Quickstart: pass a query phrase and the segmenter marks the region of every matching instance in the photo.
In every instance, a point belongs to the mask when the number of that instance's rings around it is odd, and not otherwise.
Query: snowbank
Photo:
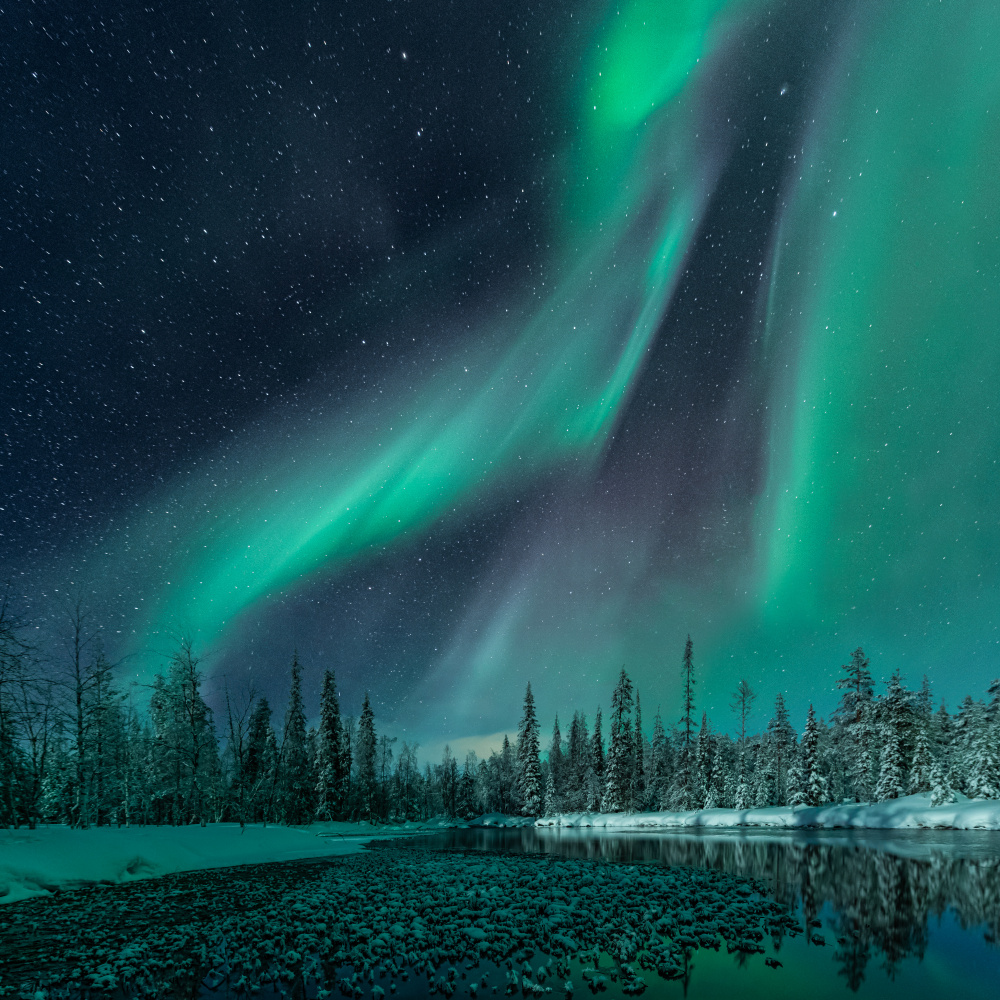
[[[621,830],[761,827],[784,829],[820,828],[827,829],[929,829],[1000,830],[1000,800],[970,800],[960,796],[954,804],[931,807],[929,794],[923,793],[875,804],[849,804],[814,807],[774,807],[748,810],[714,809],[685,812],[657,812],[626,814],[568,813],[537,819],[536,826],[544,827],[595,828]]]
[[[0,904],[97,882],[116,883],[177,872],[350,853],[359,850],[364,843],[386,833],[385,829],[364,824],[337,823],[303,829],[278,826],[249,826],[241,833],[239,824],[213,824],[208,826],[69,829],[65,826],[47,826],[36,829],[0,830]]]
[[[488,813],[480,816],[470,821],[467,826],[478,828],[513,828],[530,827],[536,825],[536,821],[534,817],[515,816],[498,813]]]

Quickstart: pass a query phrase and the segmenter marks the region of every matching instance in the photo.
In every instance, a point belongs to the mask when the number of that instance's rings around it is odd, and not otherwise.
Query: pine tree
[[[497,787],[498,811],[504,814],[512,814],[519,809],[519,797],[516,786],[516,761],[514,751],[508,738],[505,734],[498,762]]]
[[[852,654],[851,662],[842,667],[846,675],[837,681],[837,687],[845,692],[836,714],[846,725],[850,726],[859,720],[862,705],[872,699],[874,688],[869,668],[869,659],[865,656],[862,648],[858,647]]]
[[[774,714],[767,727],[767,748],[768,762],[771,774],[771,786],[774,802],[767,804],[784,805],[789,803],[789,779],[787,771],[794,758],[796,744],[794,731],[791,725],[782,694],[776,694]]]
[[[846,769],[848,788],[856,801],[870,801],[874,792],[873,777],[875,770],[875,737],[873,703],[874,686],[869,668],[869,659],[865,656],[862,648],[858,647],[852,654],[851,662],[842,667],[846,674],[838,680],[837,685],[844,693],[835,714],[838,731],[839,752],[842,758],[849,763]]]
[[[374,724],[374,717],[368,694],[366,691],[358,725],[357,744],[354,752],[357,772],[357,815],[371,821],[375,815],[376,775],[375,764],[377,741]]]
[[[549,808],[557,812],[562,809],[562,798],[564,775],[564,760],[558,715],[555,716],[553,732],[547,759],[548,767],[548,782],[546,793]]]
[[[707,803],[710,789],[713,783],[713,770],[714,762],[713,757],[712,736],[707,716],[704,711],[695,751],[696,793],[695,808],[708,808]]]
[[[734,808],[741,811],[752,808],[753,804],[750,787],[747,783],[745,776],[745,768],[741,765],[739,770],[740,774],[734,797]]]
[[[642,810],[646,808],[646,779],[645,768],[646,746],[644,735],[642,730],[641,707],[638,691],[635,693],[635,720],[631,799],[633,809]]]
[[[307,748],[306,720],[302,695],[301,678],[302,669],[296,651],[293,655],[289,701],[285,716],[281,752],[281,786],[279,791],[281,812],[285,823],[292,825],[311,823],[315,810],[315,783],[312,776]]]
[[[595,721],[593,733],[591,739],[591,765],[600,787],[603,788],[606,767],[605,752],[602,730],[602,713],[599,705],[595,714]]]
[[[692,809],[698,805],[697,798],[695,764],[694,728],[693,715],[695,707],[694,692],[693,643],[689,634],[686,640],[682,663],[683,714],[680,721],[681,729],[673,787],[671,791],[671,807],[676,810],[684,811]]]
[[[547,817],[555,815],[558,810],[554,788],[554,782],[551,767],[546,763],[543,774],[543,799],[542,814]]]
[[[927,730],[927,722],[920,724],[917,736],[913,758],[911,762],[908,789],[910,793],[930,792],[933,782],[931,776],[933,762]]]
[[[875,708],[873,702],[869,701],[861,705],[857,720],[853,727],[851,737],[844,749],[849,759],[848,774],[849,785],[856,802],[871,802],[875,796],[876,780],[876,758],[877,740],[875,720]]]
[[[653,734],[650,751],[649,800],[652,808],[662,808],[668,785],[668,758],[669,748],[659,709],[654,719]]]
[[[973,750],[965,765],[968,775],[967,790],[970,798],[979,799],[1000,799],[1000,758],[998,754],[997,725],[991,721],[988,714],[984,713],[978,721],[977,731],[972,741]]]
[[[573,715],[569,733],[567,758],[565,767],[564,808],[573,811],[581,811],[587,808],[588,775],[591,771],[589,738],[585,716],[576,710]]]
[[[449,745],[445,745],[443,752],[442,762],[438,770],[438,777],[441,790],[442,807],[445,815],[449,817],[455,817],[457,813],[459,782],[459,776],[457,762],[453,755]]]
[[[476,751],[470,750],[466,755],[459,784],[458,799],[458,816],[463,819],[470,820],[476,815],[476,796],[475,779],[478,766]]]
[[[249,817],[255,822],[268,822],[274,819],[271,792],[274,785],[277,763],[276,742],[271,722],[271,710],[266,698],[260,697],[250,718],[247,743],[246,780]]]
[[[631,809],[632,766],[633,741],[631,731],[631,714],[633,691],[632,683],[623,666],[613,694],[609,746],[606,764],[605,787],[602,805],[605,812],[617,812]]]
[[[932,806],[937,806],[949,804],[955,801],[955,793],[952,786],[948,770],[944,763],[939,760],[932,765],[930,777],[931,789],[931,797],[930,801]]]
[[[803,804],[811,806],[821,805],[828,800],[828,792],[827,781],[821,770],[820,757],[820,730],[812,703],[810,704],[807,715],[807,719],[801,745],[801,784]]]
[[[319,725],[316,760],[317,782],[317,818],[324,820],[340,819],[343,815],[344,797],[343,735],[334,672],[326,669],[322,681]]]
[[[889,719],[884,722],[878,782],[876,786],[875,797],[879,802],[899,797],[905,791],[903,758],[898,731],[893,721]]]
[[[907,763],[912,759],[916,743],[914,696],[904,685],[898,668],[892,674],[887,684],[886,695],[876,704],[876,718],[879,722],[880,743],[884,744],[890,729],[898,746],[901,785],[904,792],[908,781]]]
[[[519,725],[517,744],[517,780],[522,814],[528,816],[538,816],[542,806],[541,791],[541,775],[539,755],[539,730],[530,683],[526,687],[522,717]]]

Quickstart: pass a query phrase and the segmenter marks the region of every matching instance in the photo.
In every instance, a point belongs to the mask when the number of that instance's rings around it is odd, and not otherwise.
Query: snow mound
[[[468,825],[472,827],[503,828],[521,828],[535,825],[536,821],[534,817],[513,816],[500,813],[486,813],[470,821]]]

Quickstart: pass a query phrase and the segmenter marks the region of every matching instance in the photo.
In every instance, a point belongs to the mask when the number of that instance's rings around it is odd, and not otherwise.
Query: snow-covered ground
[[[119,828],[107,827],[78,830],[63,826],[47,826],[36,829],[0,830],[0,904],[94,883],[117,883],[179,872],[352,853],[374,838],[430,832],[448,825],[447,821],[398,826],[375,826],[365,823],[318,823],[306,828],[248,826],[241,832],[238,824],[175,827],[167,826]]]
[[[775,807],[745,810],[714,809],[685,812],[659,812],[624,814],[566,813],[536,820],[536,826],[626,830],[647,829],[706,828],[717,829],[751,827],[786,829],[807,828],[834,829],[927,829],[1000,830],[1000,800],[970,800],[960,795],[957,802],[931,807],[929,794],[916,794],[870,805],[848,804],[813,807]]]

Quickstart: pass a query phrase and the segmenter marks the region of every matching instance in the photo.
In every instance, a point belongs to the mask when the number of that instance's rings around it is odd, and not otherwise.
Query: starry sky
[[[146,683],[186,633],[202,655],[209,693],[249,685],[282,705],[293,648],[305,662],[307,691],[332,667],[348,712],[370,691],[382,726],[424,744],[483,740],[515,725],[525,681],[532,681],[543,718],[603,704],[622,664],[636,679],[646,710],[679,715],[679,663],[686,634],[694,638],[700,703],[727,729],[729,692],[746,676],[767,704],[782,690],[796,713],[833,707],[833,678],[858,644],[880,677],[899,667],[914,685],[925,672],[950,703],[1000,674],[1000,238],[1000,62],[1000,8],[991,2],[639,0],[468,5],[451,2],[239,3],[220,5],[14,5],[1,12],[0,255],[0,569],[51,650],[77,596],[91,611],[124,678]]]

